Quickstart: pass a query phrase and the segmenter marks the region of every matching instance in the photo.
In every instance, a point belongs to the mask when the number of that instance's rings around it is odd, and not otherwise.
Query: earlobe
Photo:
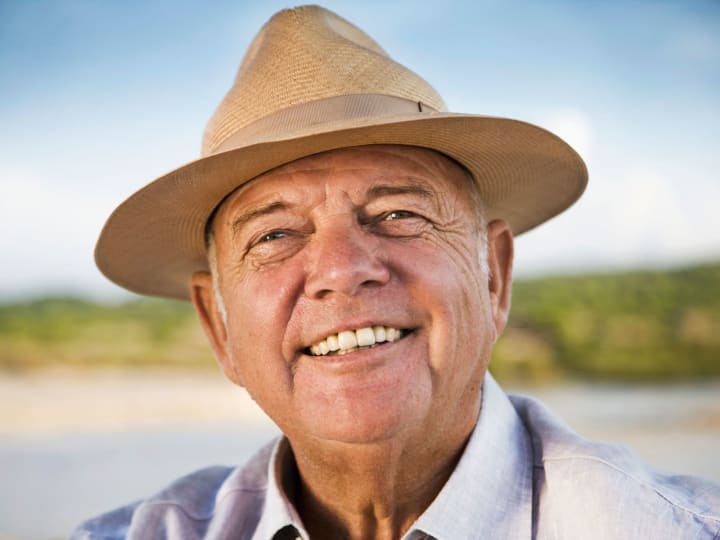
[[[489,276],[488,283],[493,321],[495,326],[495,339],[499,338],[506,325],[511,303],[512,271],[514,248],[514,242],[512,232],[507,222],[503,220],[495,220],[488,225],[488,254]]]
[[[228,337],[227,328],[215,295],[211,273],[202,271],[194,273],[191,279],[191,300],[197,316],[210,343],[218,362],[221,366],[227,377],[238,384],[240,384],[231,365],[231,359],[227,349]]]

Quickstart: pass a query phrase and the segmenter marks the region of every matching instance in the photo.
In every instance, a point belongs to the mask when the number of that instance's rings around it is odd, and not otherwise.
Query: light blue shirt
[[[533,398],[506,395],[488,374],[484,382],[481,415],[458,464],[441,492],[405,535],[402,540],[432,538],[440,540],[484,539],[604,539],[673,539],[720,540],[720,486],[697,478],[662,474],[644,465],[623,446],[590,442],[577,435]],[[72,540],[103,539],[211,539],[296,540],[309,538],[300,518],[281,488],[284,472],[293,463],[287,440],[281,439],[260,451],[249,463],[239,468],[211,467],[186,476],[153,497],[85,522],[73,533]]]

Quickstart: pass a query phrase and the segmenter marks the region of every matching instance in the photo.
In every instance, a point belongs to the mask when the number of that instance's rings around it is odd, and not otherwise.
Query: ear
[[[237,384],[242,385],[234,367],[228,345],[228,331],[214,292],[212,277],[209,272],[203,271],[194,273],[191,279],[191,298],[194,309],[213,350],[217,360],[227,377]]]
[[[514,242],[512,232],[508,223],[503,220],[494,220],[488,226],[487,236],[488,244],[488,256],[489,274],[488,285],[493,319],[495,327],[495,341],[499,338],[507,323],[511,302],[512,269],[514,249]]]

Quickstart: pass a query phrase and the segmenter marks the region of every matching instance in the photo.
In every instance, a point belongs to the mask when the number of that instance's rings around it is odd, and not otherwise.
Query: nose
[[[352,296],[357,295],[363,288],[383,286],[390,280],[390,271],[381,256],[380,239],[368,233],[357,223],[336,223],[317,229],[310,243],[308,263],[305,286],[305,292],[309,298],[323,298],[333,294]]]

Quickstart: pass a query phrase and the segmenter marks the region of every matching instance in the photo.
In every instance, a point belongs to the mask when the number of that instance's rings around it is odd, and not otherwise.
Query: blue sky
[[[559,272],[680,265],[720,257],[720,84],[720,4],[715,1],[448,1],[438,2],[330,1],[323,4],[363,28],[395,58],[426,78],[441,93],[452,111],[518,118],[555,130],[582,153],[590,169],[590,183],[584,198],[567,213],[518,239],[517,274],[526,276]],[[250,39],[273,12],[289,5],[283,2],[95,1],[0,1],[0,227],[0,299],[50,292],[78,292],[107,297],[118,297],[119,289],[104,280],[92,263],[93,245],[106,216],[129,194],[160,175],[197,157],[204,124],[229,86]]]

